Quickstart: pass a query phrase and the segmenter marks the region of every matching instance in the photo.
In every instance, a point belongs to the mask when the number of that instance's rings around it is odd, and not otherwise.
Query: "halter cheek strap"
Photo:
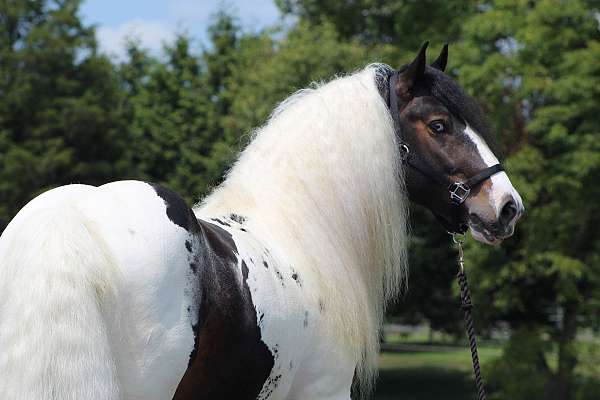
[[[447,187],[452,204],[459,206],[467,199],[471,192],[471,190],[493,175],[505,170],[501,164],[496,164],[480,171],[465,182],[457,181],[453,181],[441,178],[432,171],[427,166],[420,162],[416,154],[412,154],[408,145],[400,128],[400,124],[398,100],[395,88],[398,78],[398,72],[394,71],[389,78],[389,105],[392,118],[394,122],[394,129],[399,140],[402,162],[437,184]]]

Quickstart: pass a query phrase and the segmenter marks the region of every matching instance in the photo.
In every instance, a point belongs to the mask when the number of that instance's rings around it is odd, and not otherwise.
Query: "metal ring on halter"
[[[402,143],[403,144],[400,144],[401,155],[401,159],[403,162],[408,160],[408,158],[410,154],[410,150],[408,146],[406,144]]]
[[[452,236],[453,243],[461,245],[465,243],[467,237],[466,233],[451,232],[447,232]]]

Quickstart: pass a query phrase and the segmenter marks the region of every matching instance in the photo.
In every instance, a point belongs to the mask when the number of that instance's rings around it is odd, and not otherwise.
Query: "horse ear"
[[[448,43],[446,43],[443,47],[438,57],[430,66],[441,71],[444,72],[447,64],[448,58]]]
[[[422,46],[419,52],[413,61],[403,70],[398,75],[398,77],[396,90],[401,97],[409,91],[415,84],[419,80],[423,79],[426,65],[426,50],[429,43],[427,40]]]

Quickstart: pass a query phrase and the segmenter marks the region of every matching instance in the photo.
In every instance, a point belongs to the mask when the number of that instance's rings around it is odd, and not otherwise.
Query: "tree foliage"
[[[108,180],[127,176],[128,161],[126,132],[127,126],[122,109],[123,97],[114,68],[107,58],[98,54],[93,29],[83,26],[77,13],[79,1],[75,0],[53,1],[3,1],[0,16],[0,197],[0,227],[4,227],[19,208],[35,195],[54,186],[75,182],[99,184]]]
[[[297,16],[313,25],[318,25],[324,23],[330,23],[335,26],[337,31],[343,40],[356,39],[363,43],[374,45],[385,43],[392,44],[402,50],[417,50],[425,39],[440,43],[458,40],[464,19],[475,11],[477,7],[477,2],[471,0],[463,1],[418,1],[396,0],[389,1],[371,0],[350,1],[346,0],[335,0],[326,2],[315,0],[276,0],[275,2],[283,12]]]
[[[496,101],[491,110],[499,109],[503,119],[495,122],[499,127],[504,120],[513,130],[505,146],[511,153],[507,163],[512,177],[525,198],[527,214],[517,233],[517,237],[501,249],[488,249],[474,245],[467,254],[475,261],[479,301],[484,304],[483,313],[492,319],[508,321],[514,329],[534,325],[549,335],[559,357],[554,377],[557,398],[568,398],[578,355],[574,343],[578,330],[583,327],[598,328],[599,291],[600,203],[591,199],[598,198],[600,163],[600,129],[598,125],[600,76],[600,35],[597,18],[592,9],[583,1],[569,1],[569,7],[562,7],[563,2],[547,0],[530,4],[526,2],[495,2],[493,7],[478,15],[466,26],[462,52],[464,65],[468,65],[470,60],[481,59],[481,41],[489,43],[479,70],[467,66],[460,74],[477,87],[477,91]],[[485,69],[494,75],[480,75]],[[501,77],[490,82],[489,76]]]

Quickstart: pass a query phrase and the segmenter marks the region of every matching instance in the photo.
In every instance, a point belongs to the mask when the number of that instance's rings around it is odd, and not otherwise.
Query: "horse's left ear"
[[[410,90],[414,87],[416,83],[424,78],[426,63],[426,50],[429,42],[425,42],[414,60],[398,73],[398,77],[395,90],[400,98],[404,98],[409,95]]]
[[[435,68],[443,72],[444,72],[447,64],[448,58],[448,43],[446,43],[443,47],[438,57],[431,65],[431,67]]]

